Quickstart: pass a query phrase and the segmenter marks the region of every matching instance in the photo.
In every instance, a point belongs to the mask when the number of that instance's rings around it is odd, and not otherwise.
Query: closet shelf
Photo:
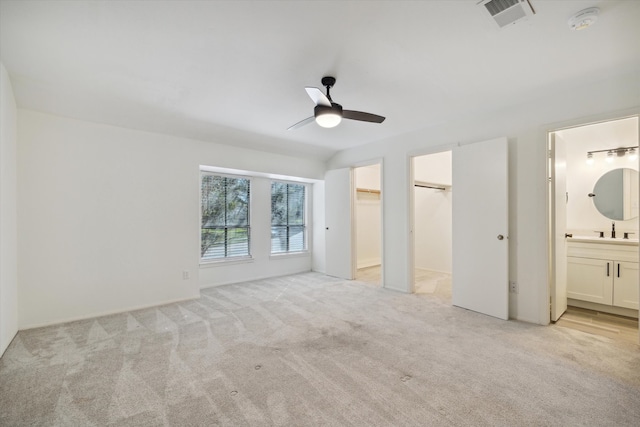
[[[366,193],[380,194],[381,192],[380,190],[374,189],[360,188],[356,188],[356,190],[357,192]]]

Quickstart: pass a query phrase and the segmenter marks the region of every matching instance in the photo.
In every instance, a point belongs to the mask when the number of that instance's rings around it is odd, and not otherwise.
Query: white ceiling
[[[482,111],[486,112],[550,94],[565,86],[578,86],[640,69],[640,1],[531,0],[537,15],[500,31],[476,0],[412,1],[0,1],[0,58],[9,72],[19,107],[109,124],[267,150],[327,158],[339,150],[395,136]],[[338,82],[331,92],[333,99],[347,109],[366,111],[388,117],[382,125],[345,120],[337,128],[323,129],[313,123],[296,131],[286,131],[287,127],[313,114],[313,105],[303,87],[318,86],[323,75],[334,75]],[[575,13],[592,5],[602,9],[597,23],[584,31],[570,31],[566,21]]]

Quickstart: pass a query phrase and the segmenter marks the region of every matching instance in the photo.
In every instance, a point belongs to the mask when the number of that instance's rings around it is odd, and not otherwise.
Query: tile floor
[[[617,341],[638,343],[639,332],[638,331],[638,319],[621,316],[570,306],[560,319],[554,325],[564,327],[578,330],[596,335],[607,337]]]

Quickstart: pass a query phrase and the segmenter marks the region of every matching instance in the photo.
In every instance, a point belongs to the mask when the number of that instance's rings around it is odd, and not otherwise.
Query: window
[[[305,211],[305,186],[301,184],[286,183],[273,181],[271,185],[271,254],[304,251],[306,248]]]
[[[250,180],[246,178],[223,176],[205,173],[201,174],[201,261],[205,262],[238,257],[250,257],[250,237],[249,216],[250,194]]]

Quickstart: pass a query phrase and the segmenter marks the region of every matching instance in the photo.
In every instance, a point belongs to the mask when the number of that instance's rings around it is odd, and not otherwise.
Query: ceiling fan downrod
[[[321,81],[322,85],[326,87],[326,95],[329,100],[333,103],[332,99],[330,95],[330,88],[332,88],[336,81],[337,80],[333,77],[329,76],[324,76]]]

